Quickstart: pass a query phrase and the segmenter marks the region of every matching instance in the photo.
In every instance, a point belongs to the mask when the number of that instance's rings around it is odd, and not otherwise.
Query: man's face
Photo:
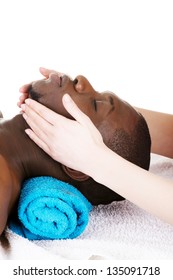
[[[55,74],[50,74],[49,79],[40,80],[33,82],[30,91],[30,97],[34,99],[43,104],[54,111],[67,117],[72,118],[69,114],[65,109],[62,103],[62,97],[66,92],[70,95],[77,105],[85,114],[89,116],[92,121],[95,125],[100,131],[105,141],[111,138],[112,133],[114,133],[116,129],[123,129],[128,133],[132,132],[139,118],[139,114],[135,111],[136,110],[113,93],[108,91],[102,93],[95,91],[89,81],[83,76],[77,76],[73,81],[69,76],[59,73]]]

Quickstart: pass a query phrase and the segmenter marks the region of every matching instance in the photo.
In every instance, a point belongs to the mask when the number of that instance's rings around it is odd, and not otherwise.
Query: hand
[[[62,100],[64,106],[68,112],[72,115],[75,120],[71,120],[60,115],[52,111],[44,106],[33,100],[27,99],[22,106],[24,112],[23,116],[31,129],[27,129],[26,132],[33,141],[55,160],[69,167],[82,172],[90,176],[94,169],[93,164],[97,167],[97,163],[93,160],[100,161],[100,148],[106,149],[102,137],[100,133],[88,117],[78,108],[69,95],[65,94]]]
[[[17,103],[18,107],[21,108],[21,106],[25,101],[28,97],[28,90],[31,84],[32,83],[29,83],[24,85],[18,90],[22,93],[20,97],[19,96],[19,101]],[[50,74],[52,73],[56,73],[63,74],[54,70],[47,69],[42,67],[40,67],[39,70],[42,75],[47,79],[48,79]]]

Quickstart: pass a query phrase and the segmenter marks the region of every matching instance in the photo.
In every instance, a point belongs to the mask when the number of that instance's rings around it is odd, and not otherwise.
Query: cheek
[[[62,103],[62,97],[60,97],[54,94],[50,93],[49,93],[45,95],[40,98],[39,102],[44,105],[48,108],[52,110],[57,113],[69,118],[70,116],[69,114],[65,109]]]
[[[91,106],[90,102],[87,99],[83,98],[75,97],[71,96],[73,100],[81,111],[91,119],[94,124],[96,121],[96,115],[92,107]]]
[[[105,121],[101,122],[98,126],[98,129],[100,132],[103,138],[105,144],[107,144],[110,140],[112,136],[113,132],[114,130],[115,132],[115,128],[113,129],[111,125]]]

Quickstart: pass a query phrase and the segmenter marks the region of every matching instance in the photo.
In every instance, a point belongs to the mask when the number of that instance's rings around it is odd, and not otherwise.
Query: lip
[[[44,84],[48,86],[49,83],[55,84],[57,88],[63,88],[67,86],[70,81],[73,82],[70,77],[62,73],[58,73],[60,72],[56,73],[50,73],[49,77],[47,79],[37,80],[33,82],[32,83],[29,88],[28,93],[29,93],[29,97],[37,101],[39,101],[39,100],[42,95],[42,94],[39,93],[39,86],[41,86],[41,88]]]
[[[65,84],[68,84],[69,81],[73,82],[73,81],[68,75],[59,73],[52,73],[47,80],[44,81],[48,83],[51,82],[55,82],[59,87],[63,87],[67,85]]]

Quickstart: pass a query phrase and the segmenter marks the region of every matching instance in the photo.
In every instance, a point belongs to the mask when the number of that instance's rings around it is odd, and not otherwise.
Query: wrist
[[[94,154],[93,155],[90,166],[89,167],[88,175],[94,179],[97,182],[102,184],[102,182],[105,170],[106,170],[106,166],[110,165],[109,164],[108,158],[111,151],[106,145],[99,145],[101,146],[96,146],[92,154]]]

